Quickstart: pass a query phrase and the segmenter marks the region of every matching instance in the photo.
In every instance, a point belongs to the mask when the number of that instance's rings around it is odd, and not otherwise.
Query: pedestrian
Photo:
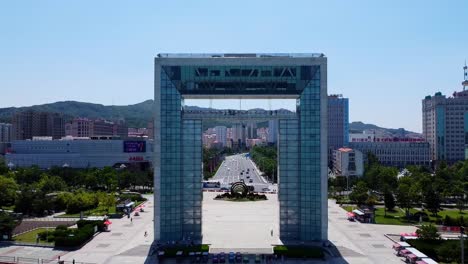
[[[271,236],[273,236],[273,229],[271,229]]]
[[[147,231],[145,231],[144,236],[145,237],[147,237]]]
[[[130,218],[132,223],[133,219],[133,218]]]

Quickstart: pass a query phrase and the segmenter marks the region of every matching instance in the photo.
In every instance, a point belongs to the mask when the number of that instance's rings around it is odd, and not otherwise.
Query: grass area
[[[375,220],[376,224],[401,225],[406,225],[419,224],[419,221],[409,220],[405,219],[405,211],[398,208],[392,211],[387,211],[385,216],[385,211],[383,207],[378,207],[375,211]],[[437,217],[433,216],[429,211],[424,211],[429,217],[429,222],[423,221],[423,224],[436,223],[438,219],[439,221],[444,219],[446,215],[447,215],[453,218],[457,218],[461,216],[468,218],[468,211],[462,211],[461,213],[457,210],[448,209],[439,212]],[[342,206],[343,209],[349,212],[358,207],[355,206]],[[421,211],[414,209],[410,209],[410,213],[413,214]]]
[[[203,244],[202,245],[186,246],[179,245],[177,246],[168,246],[163,249],[164,253],[165,251],[165,256],[171,257],[175,257],[177,252],[180,251],[182,251],[184,256],[186,256],[190,253],[188,252],[208,252],[209,250],[209,245]]]
[[[288,257],[297,258],[304,258],[302,257],[311,258],[323,258],[324,256],[323,250],[321,248],[317,247],[295,246],[290,246],[283,245],[279,246],[275,246],[274,249],[274,253],[279,255],[283,255]]]
[[[83,213],[84,216],[103,216],[106,214],[112,214],[116,213],[116,209],[115,206],[107,208],[106,206],[99,206],[96,208],[91,210],[85,211]],[[68,214],[60,215],[60,217],[80,217],[80,213],[75,213],[77,214]],[[108,211],[106,210],[109,209]]]
[[[406,241],[413,247],[417,249],[431,258],[441,263],[461,263],[461,253],[460,240],[428,240],[415,239]],[[467,252],[468,250],[468,246],[466,242],[464,245],[464,251]]]
[[[28,243],[36,244],[37,240],[37,237],[38,233],[48,230],[51,232],[55,230],[55,228],[39,228],[28,232],[24,233],[17,236],[13,237],[13,240],[17,242]],[[46,245],[54,245],[54,242],[48,242],[44,240],[40,240],[39,243],[39,244]]]

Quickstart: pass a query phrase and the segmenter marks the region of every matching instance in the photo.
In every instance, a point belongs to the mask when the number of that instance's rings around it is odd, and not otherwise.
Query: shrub
[[[97,226],[98,231],[103,232],[105,228],[104,221],[100,220],[92,220],[94,221],[86,220],[80,220],[76,222],[78,223],[77,224],[78,228],[82,228],[87,225],[91,225],[94,229],[94,226]]]
[[[94,226],[90,224],[88,224],[81,227],[80,227],[69,234],[65,236],[60,236],[55,238],[55,246],[60,247],[77,247],[81,246],[94,235]]]

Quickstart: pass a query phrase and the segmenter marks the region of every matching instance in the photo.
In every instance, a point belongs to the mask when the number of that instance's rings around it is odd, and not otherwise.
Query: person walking
[[[131,222],[133,221],[133,218],[130,218]]]
[[[145,237],[147,237],[147,231],[145,231],[144,236]]]

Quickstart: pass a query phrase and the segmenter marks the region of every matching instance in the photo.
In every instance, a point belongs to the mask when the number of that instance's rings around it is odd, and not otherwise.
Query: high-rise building
[[[45,136],[51,137],[55,139],[59,139],[65,135],[65,130],[64,121],[62,115],[58,113],[41,112],[29,111],[19,112],[15,114],[12,119],[13,133],[13,139],[18,140],[22,140],[31,139],[36,136],[40,137]]]
[[[227,136],[227,127],[223,126],[217,126],[213,129],[215,129],[216,137],[216,141],[220,143],[222,147],[224,147],[226,146]]]
[[[273,144],[277,142],[278,130],[278,120],[269,120],[268,124],[268,140],[267,138],[268,143]]]
[[[202,242],[202,187],[200,183],[203,173],[201,166],[203,156],[201,138],[204,120],[216,118],[239,122],[278,120],[276,127],[269,132],[277,137],[278,162],[279,238],[284,242],[303,242],[326,241],[328,237],[327,176],[327,58],[322,54],[159,54],[155,59],[155,107],[154,116],[155,126],[154,159],[155,192],[154,199],[154,238],[156,243],[187,240]],[[185,99],[211,99],[213,98],[252,99],[292,99],[300,101],[294,114],[284,115],[278,112],[270,112],[246,114],[240,111],[220,112],[211,114],[195,113],[182,107]]]
[[[423,123],[423,135],[425,139],[430,145],[430,150],[431,160],[439,161],[444,160],[450,163],[465,159],[465,147],[467,142],[468,128],[468,91],[463,91],[459,92],[455,92],[452,97],[447,97],[438,91],[434,96],[427,96],[422,101]]]
[[[249,122],[246,127],[246,136],[247,138],[252,139],[257,138],[257,123],[253,122]]]
[[[343,98],[342,95],[329,95],[328,98],[328,160],[330,164],[333,158],[333,151],[340,148],[344,147],[348,145],[349,129],[349,102],[348,98]]]
[[[234,145],[238,147],[243,147],[241,146],[245,145],[246,139],[245,126],[241,123],[237,123],[232,126],[232,137]]]
[[[0,143],[5,142],[10,142],[12,138],[12,124],[4,123],[0,123]]]

